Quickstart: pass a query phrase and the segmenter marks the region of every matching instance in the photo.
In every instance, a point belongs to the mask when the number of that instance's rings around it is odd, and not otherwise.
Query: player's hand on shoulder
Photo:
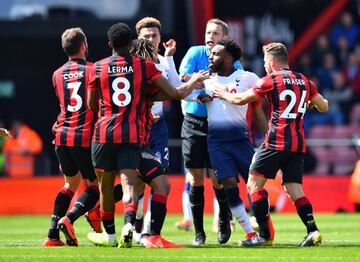
[[[175,54],[176,50],[176,41],[173,39],[172,39],[168,40],[169,41],[163,43],[163,45],[165,49],[164,57],[165,56],[173,56]]]

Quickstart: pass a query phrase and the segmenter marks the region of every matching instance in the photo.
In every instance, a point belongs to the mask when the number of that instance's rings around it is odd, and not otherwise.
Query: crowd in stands
[[[329,112],[320,115],[316,110],[309,111],[305,117],[305,130],[309,138],[318,139],[352,139],[360,135],[360,26],[359,21],[355,20],[352,13],[345,11],[339,17],[338,21],[325,32],[320,35],[310,49],[299,58],[296,70],[303,73],[314,81],[317,85],[320,92],[329,100]],[[319,174],[333,173],[336,174],[350,174],[352,171],[356,162],[359,158],[359,153],[354,144],[350,144],[344,140],[344,144],[338,144],[334,143],[309,146],[309,151],[315,155],[317,164],[312,173]]]

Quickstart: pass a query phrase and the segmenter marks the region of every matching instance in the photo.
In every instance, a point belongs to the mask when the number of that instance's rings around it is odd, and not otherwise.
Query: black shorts
[[[139,171],[139,176],[141,180],[145,183],[149,185],[153,179],[157,177],[166,173],[166,169],[162,164],[158,158],[152,153],[150,149],[144,147],[141,151],[141,159]]]
[[[208,124],[206,117],[200,117],[194,116],[190,114],[186,114],[183,121],[181,133],[182,141],[182,150],[184,162],[186,168],[192,168],[196,169],[203,168],[212,168],[208,152],[207,142]]]
[[[124,169],[138,169],[140,165],[141,156],[141,152],[139,144],[103,144],[93,143],[91,148],[92,154],[92,161],[94,166],[97,171],[103,172],[107,172],[118,171]]]
[[[290,182],[303,184],[302,183],[303,168],[305,153],[286,151],[278,151],[265,148],[263,143],[259,148],[254,155],[253,161],[250,167],[250,174],[255,175],[262,176],[268,179],[274,179],[278,171],[278,170],[282,170],[283,175],[282,179],[283,183]]]
[[[95,171],[91,159],[91,152],[90,148],[78,147],[55,146],[55,152],[59,162],[61,170],[65,176],[73,177],[80,171],[81,175],[83,179],[88,179],[93,182],[96,178]]]

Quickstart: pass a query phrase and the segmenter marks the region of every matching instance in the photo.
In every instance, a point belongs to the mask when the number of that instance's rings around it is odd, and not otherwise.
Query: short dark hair
[[[145,28],[154,27],[158,28],[160,35],[161,33],[161,24],[159,20],[153,17],[146,17],[138,21],[135,27],[136,29],[137,35],[139,35],[142,28]]]
[[[76,27],[78,28],[70,28],[65,30],[62,35],[61,38],[62,47],[65,53],[69,56],[76,54],[80,49],[81,44],[85,42],[86,42],[86,37],[83,31],[80,27]]]
[[[265,55],[266,53],[271,56],[276,58],[279,62],[283,64],[287,64],[288,62],[288,53],[287,49],[285,45],[281,43],[274,42],[263,46],[263,51]]]
[[[216,44],[224,46],[225,50],[226,51],[233,57],[234,61],[235,61],[239,60],[242,56],[242,50],[238,44],[234,41],[232,40],[228,40],[222,39]]]
[[[108,38],[112,45],[114,49],[126,47],[130,45],[131,43],[131,31],[128,25],[124,23],[116,23],[110,27],[107,33]]]
[[[156,49],[152,43],[149,40],[145,39],[136,39],[132,41],[132,47],[130,52],[131,54],[140,58],[150,60],[154,60],[156,57]]]

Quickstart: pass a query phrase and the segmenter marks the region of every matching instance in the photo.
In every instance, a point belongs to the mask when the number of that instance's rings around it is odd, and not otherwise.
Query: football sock
[[[185,183],[184,192],[183,190],[182,199],[182,204],[184,216],[185,219],[188,220],[192,221],[193,220],[191,208],[189,197],[190,183]]]
[[[74,195],[74,192],[67,188],[63,187],[59,192],[55,200],[53,212],[51,218],[50,229],[49,227],[48,237],[52,239],[59,239],[59,231],[57,228],[57,226],[59,219],[63,217],[66,213],[69,207],[71,200]]]
[[[225,192],[227,196],[228,203],[230,207],[231,211],[232,214],[242,227],[245,232],[248,233],[254,232],[254,231],[251,226],[245,207],[240,197],[238,187],[230,187],[225,189]]]
[[[114,213],[116,212],[106,212],[102,210],[100,210],[100,216],[102,220],[103,224],[105,230],[108,235],[115,234],[115,228]]]
[[[227,200],[227,196],[225,191],[224,188],[220,189],[220,190],[213,187],[219,206],[219,219],[223,221],[231,218],[231,213]]]
[[[120,183],[118,184],[114,187],[114,199],[115,203],[116,203],[121,200],[122,200],[123,194],[123,192],[121,184]]]
[[[76,202],[74,206],[67,215],[66,215],[72,225],[80,216],[81,216],[91,209],[95,206],[99,199],[99,191],[98,187],[94,186],[89,186],[79,197]]]
[[[167,196],[158,193],[154,193],[152,197],[151,204],[151,228],[150,235],[160,235],[162,229],[166,214],[167,210],[166,209]]]
[[[318,229],[315,223],[315,220],[313,216],[313,211],[312,206],[307,197],[304,196],[296,200],[295,203],[294,203],[297,210],[297,212],[307,229],[307,233],[309,233]]]
[[[204,233],[203,221],[204,205],[204,186],[190,186],[189,197],[193,216],[193,220],[196,234],[197,233]]]
[[[144,219],[143,224],[142,235],[149,235],[151,230],[151,219],[152,221],[151,214],[152,196],[152,191],[151,191],[148,198],[148,202],[147,209]]]
[[[266,239],[270,239],[271,235],[269,226],[269,208],[268,195],[266,190],[262,189],[259,190],[250,195],[252,203],[252,207],[254,212],[254,214],[259,225],[259,233],[262,238]]]
[[[255,216],[254,213],[252,206],[252,203],[251,198],[249,193],[247,193],[247,196],[249,204],[249,208],[250,216]]]
[[[138,206],[136,214],[136,219],[142,219],[144,215],[143,212],[143,207],[144,197],[144,193],[140,195],[139,196]]]
[[[128,223],[132,223],[130,224],[134,225],[136,217],[137,207],[138,206],[134,203],[128,203],[130,204],[125,204],[124,209],[124,225]]]

